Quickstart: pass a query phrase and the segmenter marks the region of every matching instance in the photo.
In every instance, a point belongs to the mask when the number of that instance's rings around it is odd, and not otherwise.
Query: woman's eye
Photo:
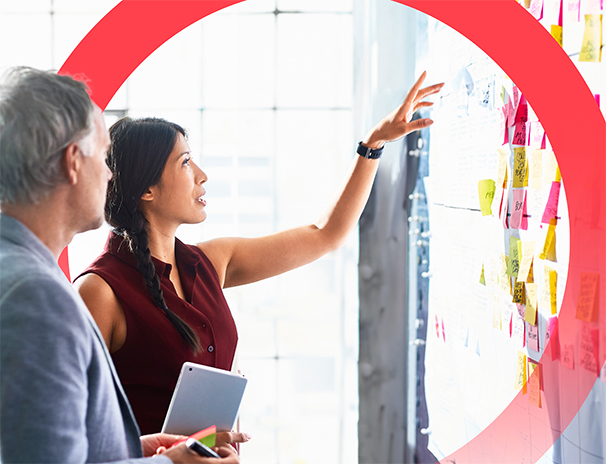
[[[191,160],[191,158],[185,158],[183,161],[183,165],[185,165],[189,166],[189,164]]]

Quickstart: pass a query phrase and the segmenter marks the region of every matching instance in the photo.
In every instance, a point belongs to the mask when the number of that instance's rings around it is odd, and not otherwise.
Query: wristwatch
[[[364,146],[361,141],[358,143],[357,153],[361,156],[368,159],[378,159],[381,157],[384,146],[380,148],[376,149],[374,149]]]

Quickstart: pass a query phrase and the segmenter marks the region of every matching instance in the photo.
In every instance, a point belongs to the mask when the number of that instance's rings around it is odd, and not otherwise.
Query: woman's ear
[[[153,187],[151,187],[146,190],[146,192],[141,196],[141,200],[144,201],[151,201],[155,198],[154,197]]]

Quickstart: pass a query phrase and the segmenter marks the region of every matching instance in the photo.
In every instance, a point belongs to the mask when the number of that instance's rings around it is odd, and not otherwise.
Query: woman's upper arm
[[[113,353],[122,346],[126,337],[126,322],[123,309],[113,290],[105,280],[96,274],[90,273],[81,277],[74,282],[74,287],[77,289],[96,322],[99,328],[109,350]]]

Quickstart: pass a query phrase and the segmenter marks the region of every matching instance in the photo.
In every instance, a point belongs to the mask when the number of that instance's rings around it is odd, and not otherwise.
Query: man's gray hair
[[[95,135],[95,127],[93,113],[93,104],[88,94],[86,84],[67,76],[58,75],[51,71],[42,71],[25,67],[18,67],[9,71],[0,85],[0,204],[36,203],[60,184],[67,181],[63,168],[63,155],[66,148],[73,143],[78,143],[83,154],[92,155],[92,142]]]

